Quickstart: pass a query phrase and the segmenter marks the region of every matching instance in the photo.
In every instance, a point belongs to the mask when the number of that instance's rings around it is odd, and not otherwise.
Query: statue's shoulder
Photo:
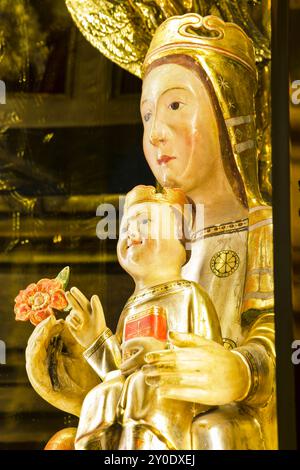
[[[257,206],[249,209],[249,214],[248,218],[249,222],[249,231],[251,231],[257,228],[259,228],[266,225],[272,225],[273,222],[272,207],[267,205],[263,205],[261,206]]]

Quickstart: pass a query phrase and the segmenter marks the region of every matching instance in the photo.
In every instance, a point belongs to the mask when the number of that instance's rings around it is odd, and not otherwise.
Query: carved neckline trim
[[[171,292],[175,292],[176,290],[180,290],[184,288],[191,288],[195,283],[191,281],[183,279],[179,279],[173,281],[167,282],[143,289],[140,293],[134,294],[129,298],[124,307],[124,310],[134,304],[146,301],[150,298],[154,296],[158,297],[169,294]]]
[[[201,239],[223,234],[231,233],[236,232],[243,231],[247,230],[249,225],[248,218],[244,218],[246,219],[241,219],[237,221],[230,222],[211,226],[205,227],[205,228],[194,233],[192,237],[192,242]]]

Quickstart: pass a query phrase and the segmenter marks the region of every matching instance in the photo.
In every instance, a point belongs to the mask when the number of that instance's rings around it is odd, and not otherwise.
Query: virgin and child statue
[[[157,28],[143,64],[143,86],[141,100],[141,112],[144,128],[143,146],[146,159],[161,189],[139,185],[127,194],[118,245],[118,261],[135,280],[135,290],[121,312],[116,333],[109,331],[99,297],[95,294],[90,300],[75,286],[67,295],[71,310],[65,321],[49,317],[36,327],[28,343],[26,358],[28,376],[35,390],[52,405],[80,417],[75,442],[75,449],[277,449],[275,370],[272,230],[272,209],[263,199],[259,190],[254,98],[257,85],[257,74],[253,43],[240,27],[214,16],[203,17],[195,13],[170,17]],[[49,369],[47,351],[57,335],[64,344],[63,350],[57,353],[57,380],[53,382]],[[195,228],[193,220],[185,221],[183,207],[189,203],[196,207],[200,204],[204,206],[204,229]],[[166,219],[175,234],[184,222],[190,226],[189,251],[183,236],[172,236],[166,239],[160,235],[160,229]],[[158,229],[156,238],[146,237],[152,225]]]

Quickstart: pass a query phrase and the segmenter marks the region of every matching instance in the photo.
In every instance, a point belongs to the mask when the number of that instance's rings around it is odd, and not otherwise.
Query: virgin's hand
[[[26,368],[29,379],[34,389],[41,397],[54,406],[69,413],[79,416],[83,400],[87,393],[95,386],[99,383],[99,379],[83,357],[83,349],[72,336],[64,320],[56,320],[53,315],[39,324],[34,330],[29,339],[26,351]]]
[[[147,365],[142,368],[145,375],[147,384],[158,387],[161,395],[167,398],[189,401],[209,405],[223,405],[241,399],[246,395],[250,385],[250,379],[247,366],[240,357],[214,341],[205,339],[197,335],[171,332],[169,336],[171,344],[176,348],[158,352],[152,352],[146,355]]]
[[[66,318],[66,321],[71,332],[75,339],[82,347],[87,348],[99,337],[106,327],[105,317],[103,311],[101,303],[97,295],[93,295],[90,302],[79,289],[74,287],[66,294],[68,301],[72,308],[69,314]]]

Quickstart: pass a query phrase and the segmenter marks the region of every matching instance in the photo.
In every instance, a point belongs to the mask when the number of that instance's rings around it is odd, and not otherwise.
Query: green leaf
[[[69,266],[64,267],[59,273],[56,278],[56,280],[60,281],[62,284],[62,289],[65,290],[68,284],[69,280],[70,270]]]

